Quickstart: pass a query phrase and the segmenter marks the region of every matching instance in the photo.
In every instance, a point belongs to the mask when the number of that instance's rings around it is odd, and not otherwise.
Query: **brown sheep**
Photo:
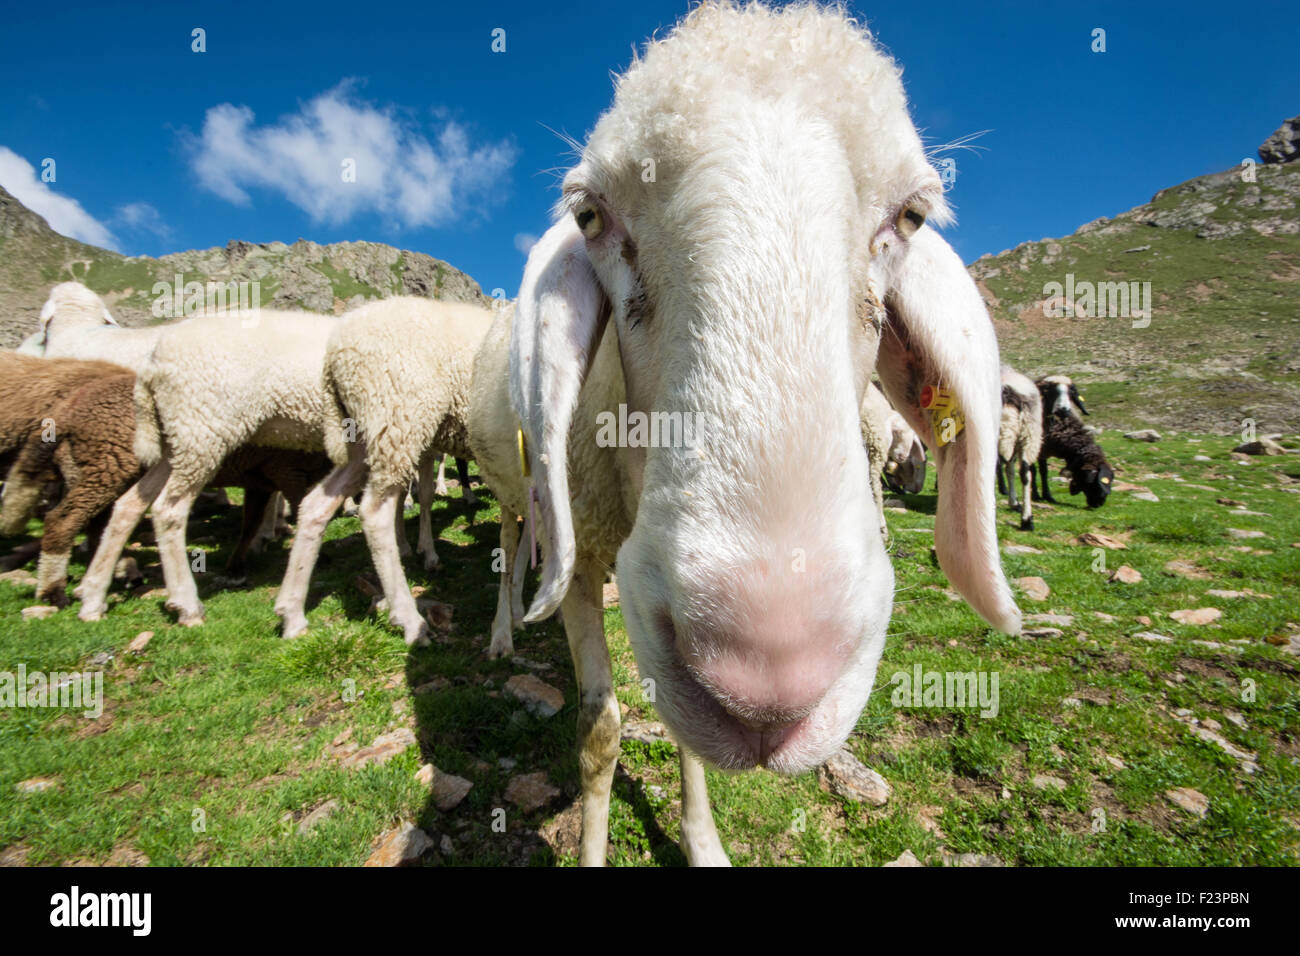
[[[75,538],[132,486],[144,471],[134,452],[134,373],[111,365],[112,372],[88,380],[41,416],[54,421],[56,441],[46,441],[39,428],[30,433],[12,468],[5,488],[0,530],[12,534],[21,529],[48,480],[61,478],[65,487],[63,497],[46,515],[37,578],[37,601],[63,607],[69,602],[65,593],[68,561]],[[212,483],[217,486],[243,485],[246,493],[241,537],[227,564],[226,577],[243,578],[245,560],[269,498],[278,489],[295,505],[310,487],[330,469],[326,455],[250,446],[236,450],[224,463]]]

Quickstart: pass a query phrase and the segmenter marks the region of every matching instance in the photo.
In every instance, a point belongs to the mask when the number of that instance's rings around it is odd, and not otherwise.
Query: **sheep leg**
[[[1040,500],[1055,503],[1055,500],[1050,491],[1047,458],[1040,458],[1038,463],[1040,471],[1040,483],[1041,487]]]
[[[491,641],[487,656],[493,659],[513,654],[512,635],[516,621],[521,620],[522,615],[515,617],[512,602],[512,580],[519,548],[520,533],[518,523],[513,516],[503,510],[500,533],[500,540],[502,568],[500,572],[497,607],[491,630]]]
[[[1031,494],[1029,486],[1032,479],[1033,466],[1026,462],[1021,461],[1019,467],[1023,502],[1021,513],[1020,529],[1030,531],[1034,530],[1031,505]],[[1012,481],[1012,476],[1008,474],[1008,481]]]
[[[679,746],[682,787],[681,847],[691,866],[730,866],[730,862],[717,832],[708,798],[707,786],[703,765],[697,756]]]
[[[998,494],[1007,494],[1007,486],[1005,476],[1003,470],[1008,464],[1008,460],[999,456],[999,466],[996,470],[997,484],[997,488]]]
[[[400,557],[408,557],[413,553],[406,534],[404,522],[405,512],[405,500],[409,495],[408,489],[404,487],[398,501],[393,515],[392,526],[394,530],[394,539]],[[361,514],[359,505],[359,515]]]
[[[367,485],[359,505],[360,516],[373,561],[388,605],[390,621],[403,628],[407,646],[428,645],[428,627],[420,614],[405,577],[394,537],[388,530],[392,525],[393,513],[401,507],[404,488],[398,484],[382,490],[373,485]]]
[[[518,548],[515,557],[512,578],[512,602],[511,606],[512,620],[514,629],[522,629],[525,610],[523,599],[523,594],[531,548]],[[521,535],[522,531],[518,528],[519,518],[510,512],[503,512],[503,520],[508,517],[517,527],[516,535]]]
[[[203,624],[205,607],[199,599],[186,544],[186,526],[193,503],[210,476],[204,476],[204,480],[196,483],[183,479],[174,471],[153,507],[153,521],[168,597],[165,607],[178,614],[178,623],[187,627]]]
[[[1017,459],[1013,458],[1002,460],[998,473],[1000,491],[1007,494],[1009,507],[1014,510],[1020,509],[1020,505],[1017,499],[1016,481],[1014,469]]]
[[[462,497],[465,504],[474,507],[478,507],[479,501],[472,489],[467,459],[457,458],[455,460],[462,491]]]
[[[445,454],[441,452],[433,452],[436,456],[437,466],[436,484],[434,487],[434,493],[441,497],[446,497],[450,494],[446,484],[445,467]]]
[[[605,865],[608,837],[609,802],[613,776],[620,750],[620,712],[613,688],[611,663],[603,627],[602,591],[603,569],[594,562],[586,561],[579,564],[562,605],[563,621],[578,681],[580,696],[577,732],[582,789],[582,814],[579,862],[585,866]]]
[[[436,454],[439,465],[439,475],[441,480],[443,461],[442,453],[430,453],[421,458],[419,465],[418,491],[419,495],[419,526],[417,551],[424,556],[424,567],[426,571],[432,571],[438,568],[440,561],[436,553],[431,525],[431,508],[435,487],[432,481],[434,454]]]
[[[227,563],[224,573],[230,584],[239,584],[247,579],[246,560],[249,552],[258,550],[259,543],[273,539],[273,533],[265,534],[269,518],[272,529],[279,516],[280,494],[263,487],[246,486],[240,538]]]
[[[128,539],[151,504],[171,477],[171,464],[164,459],[153,466],[114,503],[112,515],[102,535],[97,549],[80,587],[82,605],[78,615],[81,620],[92,621],[101,619],[106,609],[106,600],[115,567]]]
[[[284,501],[284,497],[281,492],[275,491],[264,506],[260,524],[250,542],[248,550],[254,553],[261,553],[267,543],[273,542],[277,538]],[[246,487],[245,492],[245,527],[248,521],[249,492]],[[231,573],[228,567],[227,574]]]
[[[365,470],[364,453],[355,445],[349,445],[349,459],[345,464],[337,466],[302,499],[299,505],[297,526],[285,576],[275,604],[275,613],[282,618],[282,637],[295,638],[307,629],[305,606],[311,575],[318,557],[324,531],[328,523],[345,499],[355,494],[361,485]]]
[[[62,500],[46,514],[44,534],[41,541],[41,555],[38,563],[36,596],[37,602],[64,607],[70,602],[66,592],[68,563],[76,536],[82,529],[96,524],[100,513],[114,501],[116,485],[102,483],[104,475],[90,475],[69,488]]]

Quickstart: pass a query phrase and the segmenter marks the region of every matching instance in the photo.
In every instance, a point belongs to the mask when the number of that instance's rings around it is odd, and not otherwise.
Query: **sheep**
[[[201,625],[204,614],[184,548],[186,520],[195,496],[210,482],[224,460],[240,446],[255,445],[307,452],[323,451],[322,422],[326,400],[320,379],[326,340],[337,322],[335,317],[262,309],[195,317],[162,329],[148,365],[138,375],[134,392],[136,419],[134,449],[147,472],[114,505],[113,513],[82,584],[81,619],[98,620],[104,613],[112,571],[127,538],[150,504],[169,601],[183,626]]]
[[[63,607],[69,602],[65,592],[68,564],[74,539],[105,509],[132,486],[143,470],[134,451],[135,421],[134,390],[135,374],[122,368],[84,381],[48,411],[57,431],[55,435],[32,434],[21,451],[5,483],[0,531],[15,534],[25,523],[32,499],[38,496],[47,476],[55,472],[63,481],[65,493],[45,517],[37,575],[36,602]],[[233,581],[244,577],[244,563],[266,503],[272,492],[287,494],[294,503],[329,469],[325,455],[245,446],[227,459],[212,480],[219,485],[241,485],[245,488],[244,521],[240,540],[230,557],[224,574]]]
[[[1042,445],[1038,455],[1042,501],[1055,502],[1050,490],[1048,476],[1048,458],[1062,458],[1070,475],[1069,494],[1074,495],[1083,492],[1090,508],[1098,508],[1103,505],[1111,489],[1114,472],[1093,437],[1079,419],[1072,416],[1051,415],[1044,413]]]
[[[0,352],[0,476],[5,473],[32,432],[41,432],[50,416],[50,410],[71,391],[86,382],[101,376],[120,373],[122,368],[109,362],[62,359],[54,361],[5,350]]]
[[[146,365],[164,326],[152,326],[141,328],[123,328],[117,323],[100,297],[80,282],[70,281],[55,286],[51,291],[40,313],[40,342],[45,358],[64,357],[107,360],[138,372]]]
[[[561,607],[579,687],[578,736],[582,787],[581,863],[605,862],[610,785],[619,750],[619,715],[602,621],[601,584],[615,562],[627,634],[657,710],[679,744],[683,785],[682,846],[691,864],[727,863],[708,803],[703,766],[802,773],[838,751],[869,697],[892,606],[893,570],[874,525],[867,456],[861,452],[860,407],[874,364],[887,396],[935,455],[942,486],[935,526],[935,554],[953,584],[991,625],[1016,634],[1021,618],[999,563],[993,490],[1000,365],[991,320],[962,261],[926,221],[948,221],[942,186],[910,121],[897,67],[840,8],[700,5],[616,80],[615,97],[564,180],[558,217],[530,252],[513,315],[502,310],[482,348],[506,352],[475,366],[508,373],[473,385],[470,445],[505,514],[527,515],[544,554],[542,580],[523,621],[540,621]],[[610,421],[659,415],[659,440],[629,426],[623,442],[610,441]],[[941,386],[949,409],[940,417],[920,402]]]
[[[1041,404],[1046,414],[1059,417],[1089,415],[1076,385],[1069,376],[1062,375],[1052,375],[1037,379],[1034,383],[1041,395]]]
[[[998,491],[1008,493],[1009,507],[1021,510],[1020,530],[1034,530],[1030,486],[1043,439],[1042,399],[1035,383],[1005,364],[1001,371],[1002,389],[1002,408],[998,439]],[[1022,502],[1018,504],[1016,489],[1017,467],[1019,472]]]
[[[919,494],[924,489],[927,467],[926,451],[924,444],[899,413],[891,410],[888,425],[890,440],[889,450],[885,464],[883,478],[886,486],[896,493]]]
[[[344,315],[332,333],[324,353],[321,390],[327,397],[323,425],[324,446],[336,468],[302,502],[289,568],[275,605],[286,637],[294,637],[307,627],[304,601],[325,526],[346,497],[365,487],[358,510],[393,623],[402,628],[407,645],[428,643],[428,628],[412,597],[402,568],[394,529],[410,479],[421,470],[421,519],[419,548],[430,571],[440,564],[427,518],[435,448],[450,450],[458,459],[471,457],[465,432],[473,357],[490,324],[491,312],[479,306],[409,297],[396,297],[364,305]]]

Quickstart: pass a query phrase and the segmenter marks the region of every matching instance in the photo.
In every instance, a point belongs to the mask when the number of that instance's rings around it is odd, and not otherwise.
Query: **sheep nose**
[[[730,715],[775,747],[784,733],[813,711],[847,666],[852,642],[777,612],[757,621],[749,620],[741,630],[703,635],[697,632],[683,641],[679,631],[679,648],[688,667]]]

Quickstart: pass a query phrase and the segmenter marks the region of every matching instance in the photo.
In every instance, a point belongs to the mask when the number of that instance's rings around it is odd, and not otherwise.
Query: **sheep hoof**
[[[87,608],[84,604],[78,614],[78,618],[83,621],[91,622],[103,620],[104,612],[103,608]]]
[[[426,555],[424,559],[424,569],[429,572],[434,572],[441,569],[441,562],[437,555]]]
[[[1020,523],[1020,530],[1025,531],[1034,531],[1034,523],[1032,517],[1027,519],[1023,519]]]
[[[67,607],[70,602],[63,586],[59,586],[50,588],[36,595],[37,604],[51,605],[61,609]]]
[[[488,659],[494,660],[513,655],[513,644],[511,636],[507,633],[505,636],[497,635],[493,635],[487,654]]]
[[[308,624],[305,616],[286,617],[283,618],[281,635],[283,639],[292,639],[304,633],[307,629]]]
[[[428,628],[422,620],[417,628],[407,629],[405,636],[405,642],[408,647],[428,647],[430,643]]]

